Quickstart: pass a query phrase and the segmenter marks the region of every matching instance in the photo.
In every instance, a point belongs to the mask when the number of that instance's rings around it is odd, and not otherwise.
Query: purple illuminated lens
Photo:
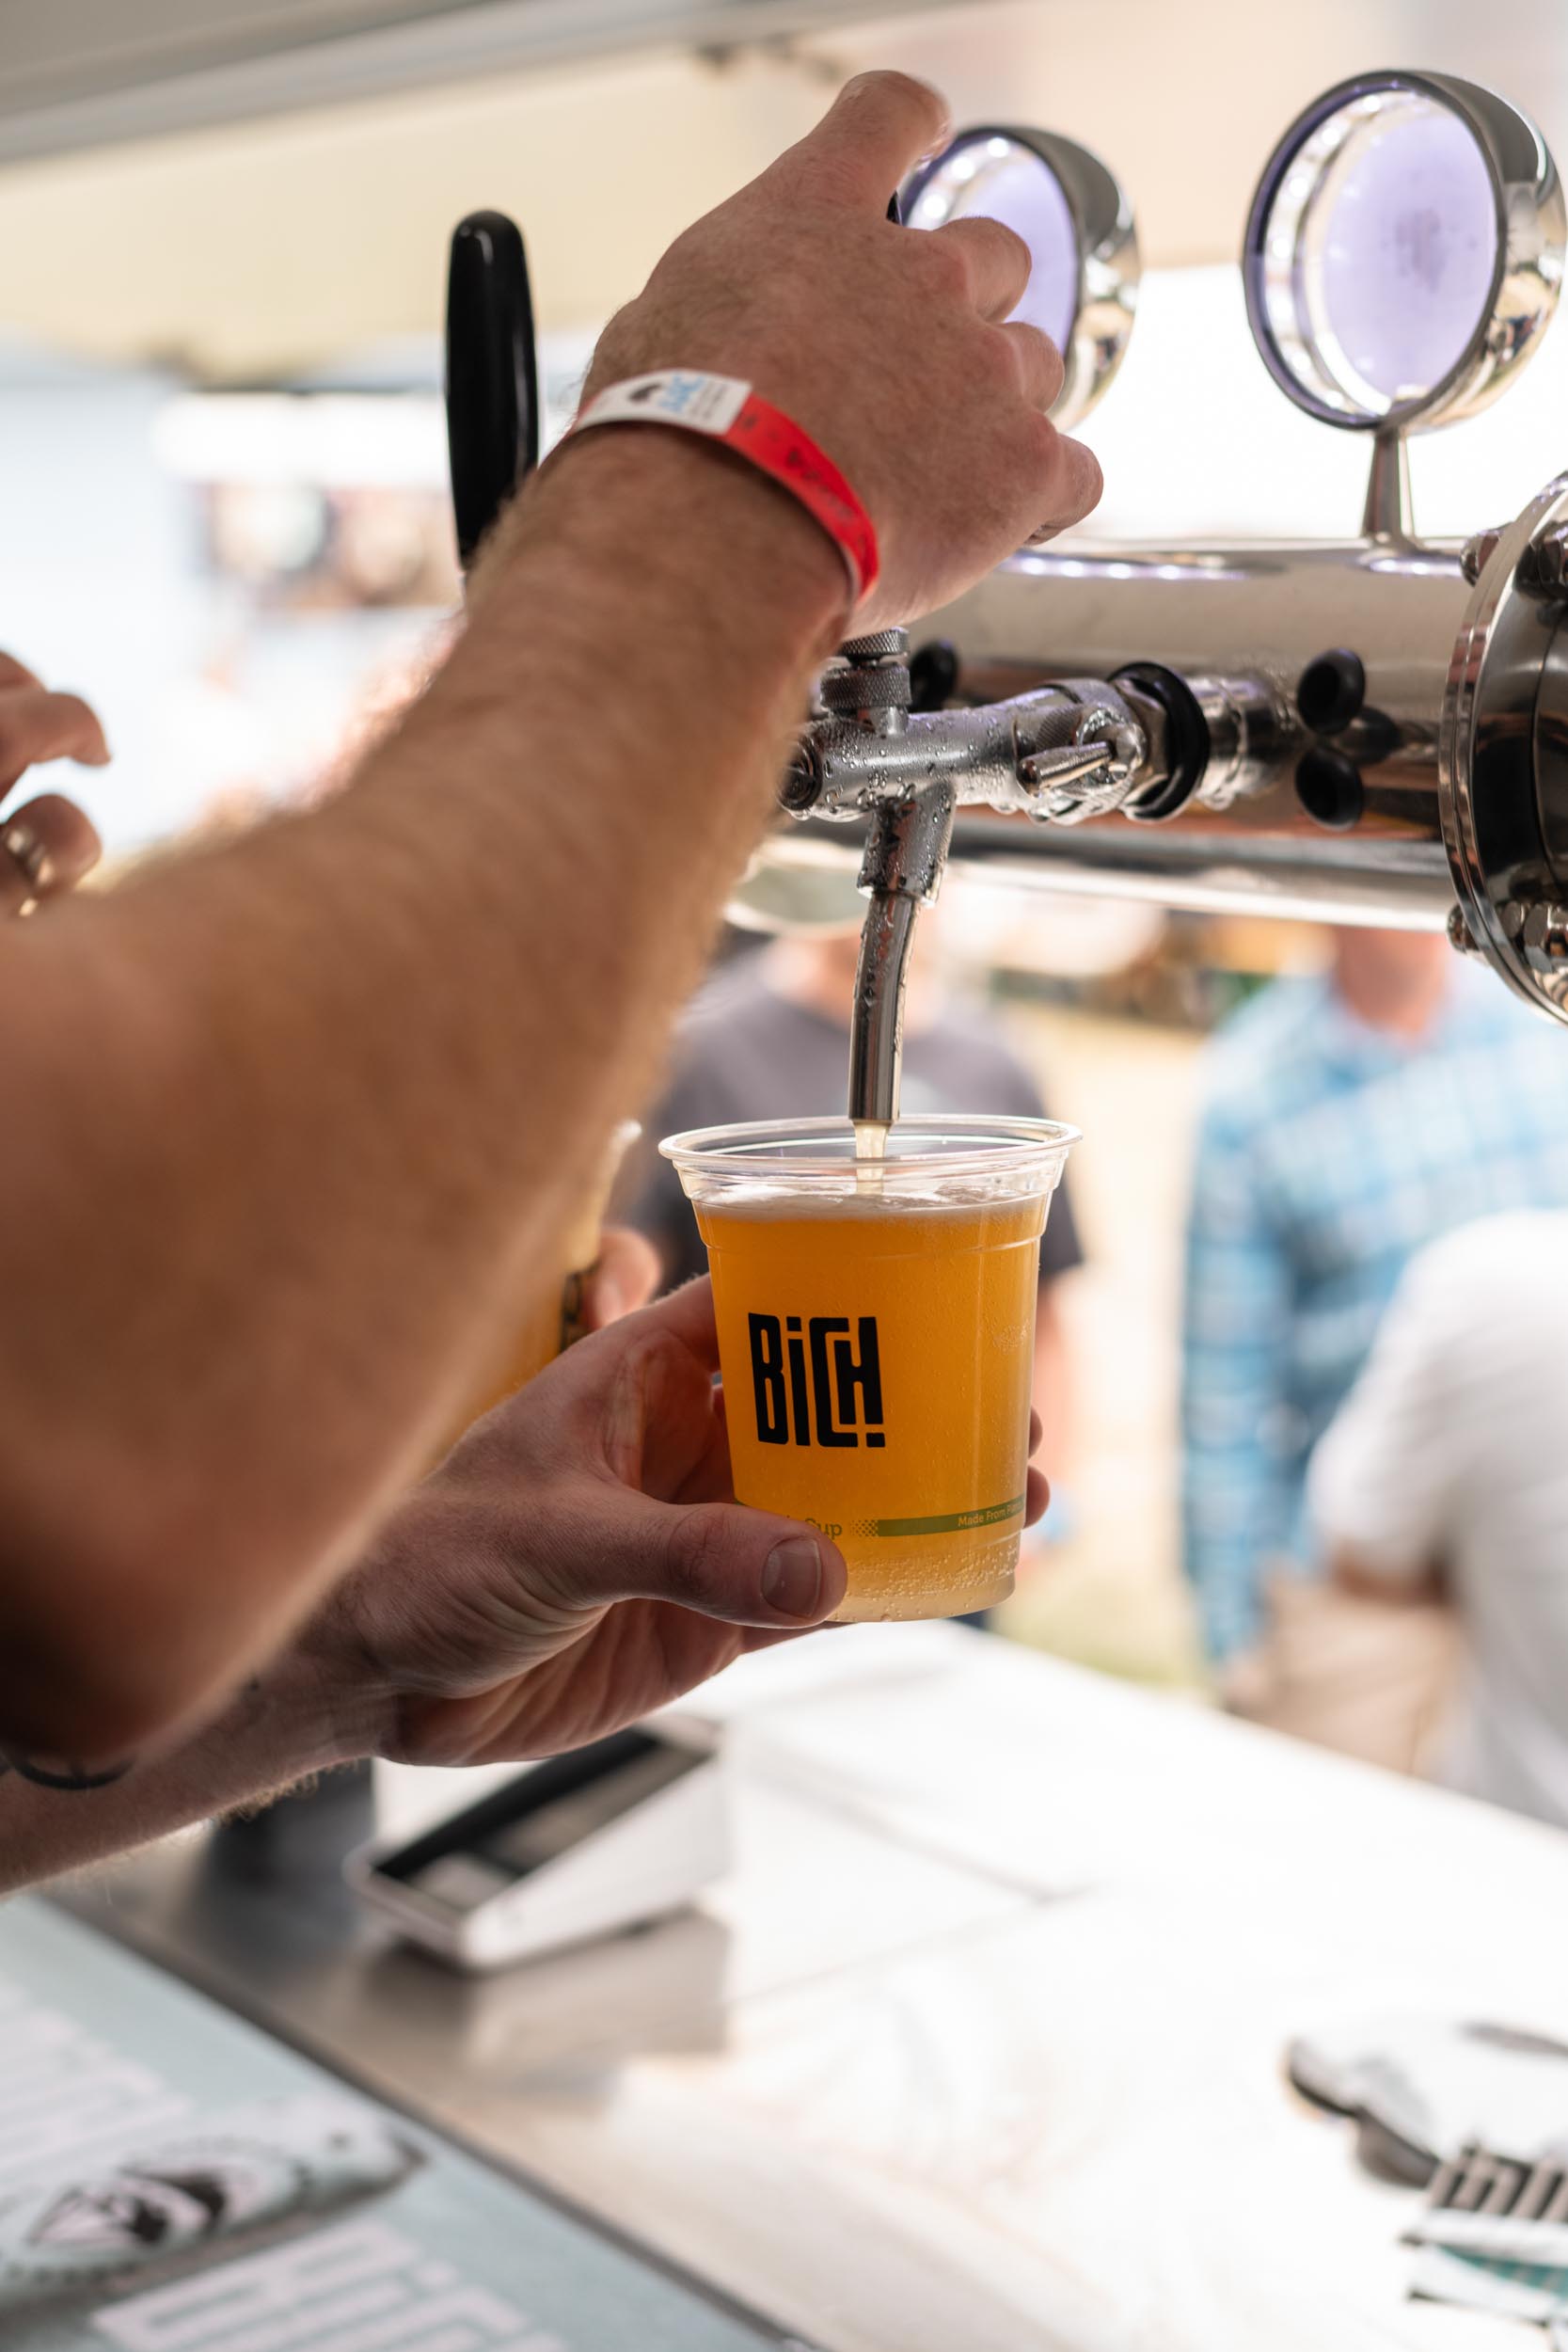
[[[1391,405],[1425,395],[1443,381],[1459,361],[1488,308],[1497,243],[1497,205],[1489,169],[1465,122],[1427,99],[1407,98],[1373,116],[1346,139],[1311,210],[1303,279],[1310,337],[1333,373],[1343,380],[1346,370]]]
[[[935,171],[911,225],[929,226],[939,219],[980,216],[998,220],[1020,235],[1030,247],[1034,264],[1028,288],[1013,317],[1041,328],[1060,351],[1065,351],[1071,338],[1078,307],[1079,269],[1078,233],[1070,208],[1055,176],[1038,155],[1014,141],[995,137],[959,149]]]

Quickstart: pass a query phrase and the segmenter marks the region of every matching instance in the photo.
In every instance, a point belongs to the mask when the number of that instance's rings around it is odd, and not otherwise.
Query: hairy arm
[[[372,1754],[373,1732],[368,1708],[358,1725],[342,1712],[341,1694],[329,1692],[312,1661],[293,1655],[265,1670],[205,1729],[105,1787],[64,1791],[37,1785],[12,1770],[0,1774],[0,1898],[97,1863],[220,1814],[266,1803],[313,1775]]]
[[[768,485],[665,433],[587,441],[537,485],[496,554],[471,627],[423,700],[339,803],[198,860],[182,860],[103,899],[75,902],[0,939],[0,1064],[14,1105],[0,1163],[0,1725],[19,1741],[101,1755],[141,1740],[234,1671],[234,1618],[247,1619],[252,1658],[276,1642],[319,1579],[341,1565],[450,1420],[493,1329],[487,1316],[550,1239],[700,965],[719,903],[760,828],[813,661],[826,651],[843,586],[833,549]],[[684,625],[650,643],[647,612],[674,607]],[[278,1577],[280,1562],[312,1564],[304,1583]],[[549,689],[518,694],[519,670]]]
[[[470,1430],[442,1466],[391,1514],[368,1552],[214,1722],[126,1769],[107,1786],[40,1787],[36,1772],[72,1772],[67,1759],[29,1758],[0,1777],[0,1894],[83,1865],[238,1805],[255,1804],[313,1773],[373,1755],[446,1766],[534,1757],[594,1740],[680,1695],[747,1650],[794,1635],[829,1613],[843,1595],[845,1568],[834,1549],[807,1527],[734,1504],[710,1289],[700,1282],[581,1343]],[[611,1315],[649,1271],[622,1235],[594,1286],[589,1315]]]
[[[11,1773],[0,1777],[0,1893],[83,1865],[236,1805],[260,1801],[309,1774],[370,1756],[445,1767],[530,1759],[584,1745],[683,1696],[743,1655],[796,1637],[832,1614],[845,1595],[846,1566],[835,1548],[811,1526],[735,1503],[710,1284],[704,1279],[585,1340],[472,1428],[438,1470],[388,1517],[370,1549],[216,1722],[130,1768],[111,1786],[60,1793]],[[592,1311],[612,1311],[610,1289],[640,1278],[624,1248]],[[1046,1507],[1045,1481],[1031,1470],[1027,1509],[1032,1523]]]
[[[0,1177],[0,1742],[94,1760],[191,1728],[297,1622],[415,1471],[491,1347],[498,1299],[517,1300],[694,978],[725,891],[759,832],[810,674],[843,628],[847,592],[837,552],[784,491],[712,448],[633,427],[569,443],[525,493],[481,570],[466,632],[434,685],[338,802],[220,851],[177,860],[106,898],[67,905],[0,941],[0,1060],[7,1115]],[[854,83],[816,132],[678,243],[605,339],[589,386],[666,365],[742,374],[792,412],[856,483],[881,533],[884,591],[856,620],[869,628],[942,602],[1040,526],[1077,518],[1098,494],[1098,468],[1043,416],[1062,370],[1043,337],[1008,320],[1028,260],[1010,231],[976,219],[913,236],[886,222],[886,193],[942,131],[939,102],[900,76]]]

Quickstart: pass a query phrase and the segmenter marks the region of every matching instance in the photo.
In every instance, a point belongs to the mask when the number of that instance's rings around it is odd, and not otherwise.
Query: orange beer
[[[735,1489],[739,1501],[816,1524],[841,1548],[850,1571],[841,1619],[935,1617],[989,1608],[1011,1593],[1023,1521],[1039,1239],[1072,1131],[1043,1121],[928,1120],[908,1121],[892,1132],[883,1162],[856,1165],[848,1122],[796,1122],[675,1138],[667,1147],[692,1196],[712,1274]]]

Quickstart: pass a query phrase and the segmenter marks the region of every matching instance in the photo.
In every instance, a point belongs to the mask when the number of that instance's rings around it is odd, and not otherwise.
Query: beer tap
[[[1112,679],[1064,679],[976,710],[913,711],[908,632],[893,629],[846,644],[819,683],[820,714],[806,730],[783,790],[784,805],[793,814],[838,821],[869,819],[858,886],[868,898],[852,1012],[848,1116],[857,1123],[886,1128],[897,1119],[904,993],[917,915],[937,899],[958,807],[977,805],[1065,825],[1117,810],[1146,818],[1167,815],[1201,792],[1208,762],[1208,731],[1197,698],[1185,682],[1147,665]]]
[[[804,738],[782,798],[792,814],[870,818],[858,886],[868,898],[852,1007],[847,1114],[858,1129],[887,1130],[898,1118],[905,992],[918,914],[937,901],[959,803],[1048,810],[1064,821],[1100,803],[1117,806],[1150,751],[1137,710],[1108,686],[1080,700],[1062,686],[973,722],[964,714],[913,712],[908,631],[893,628],[847,642],[818,682],[819,717]],[[1031,293],[1046,301],[1066,368],[1060,411],[1082,414],[1114,373],[1125,345],[1138,263],[1131,215],[1119,188],[1097,157],[1054,135],[982,130],[965,135],[934,162],[942,173],[1006,181],[1022,163],[1029,180],[1056,193],[1061,249],[1034,256]],[[1079,317],[1084,229],[1114,287],[1116,316],[1096,348],[1059,323],[1066,288],[1071,321]],[[889,201],[888,217],[899,226],[937,183],[929,167]]]
[[[851,1115],[881,1120],[895,1112],[899,1005],[917,908],[934,898],[946,860],[1049,890],[1142,898],[1162,905],[1439,930],[1485,961],[1532,1007],[1568,1023],[1568,473],[1549,483],[1516,516],[1459,542],[1420,537],[1410,503],[1407,437],[1470,417],[1508,389],[1550,324],[1562,282],[1568,219],[1556,166],[1537,128],[1504,98],[1450,76],[1388,71],[1326,90],[1285,131],[1250,205],[1242,262],[1248,322],[1268,372],[1297,406],[1324,425],[1363,435],[1371,460],[1361,531],[1351,538],[1027,547],[922,626],[911,670],[941,678],[940,708],[907,688],[909,647],[893,637],[848,647],[829,669],[781,797],[802,830],[773,836],[758,898],[774,925],[785,919],[791,866],[842,865],[840,827],[863,825],[859,883],[870,899],[854,1011]],[[1009,222],[1034,244],[1037,276],[1021,313],[1053,333],[1069,359],[1060,422],[1074,423],[1114,372],[1131,326],[1136,245],[1084,151],[1038,134],[988,129],[963,135],[905,194],[911,229],[979,212]],[[1076,236],[1076,281],[1062,260]]]
[[[897,1116],[901,1009],[912,937],[950,860],[1050,889],[1139,897],[1163,905],[1444,930],[1538,1009],[1568,1022],[1568,477],[1463,543],[1418,536],[1405,476],[1408,436],[1471,416],[1508,388],[1550,323],[1562,281],[1568,222],[1556,166],[1537,128],[1503,97],[1446,75],[1393,72],[1361,74],[1317,98],[1280,138],[1253,196],[1242,257],[1247,313],[1258,350],[1281,390],[1323,426],[1363,435],[1371,461],[1361,531],[1342,539],[1025,547],[920,628],[852,640],[828,666],[781,795],[792,818],[766,846],[758,912],[777,926],[792,864],[856,866],[868,906],[853,1012],[850,1116],[872,1128]],[[1036,269],[1019,315],[1044,328],[1065,355],[1056,421],[1076,424],[1115,377],[1131,336],[1139,271],[1132,210],[1107,166],[1072,142],[1030,129],[984,127],[962,134],[902,191],[911,233],[971,212],[1005,219],[1030,242]],[[535,409],[526,276],[510,223],[479,215],[454,243],[449,409],[464,562],[527,468]]]

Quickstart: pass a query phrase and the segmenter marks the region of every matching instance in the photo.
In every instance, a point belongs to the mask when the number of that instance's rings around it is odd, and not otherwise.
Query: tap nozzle
[[[900,891],[873,891],[862,930],[851,1025],[847,1116],[858,1125],[891,1126],[898,1120],[904,1008],[910,953],[921,900]]]
[[[863,929],[851,1022],[848,1114],[857,1122],[891,1126],[898,1116],[904,999],[911,949],[920,907],[935,903],[945,865],[957,801],[952,785],[939,779],[906,800],[879,804],[873,818],[858,883],[870,901]]]

